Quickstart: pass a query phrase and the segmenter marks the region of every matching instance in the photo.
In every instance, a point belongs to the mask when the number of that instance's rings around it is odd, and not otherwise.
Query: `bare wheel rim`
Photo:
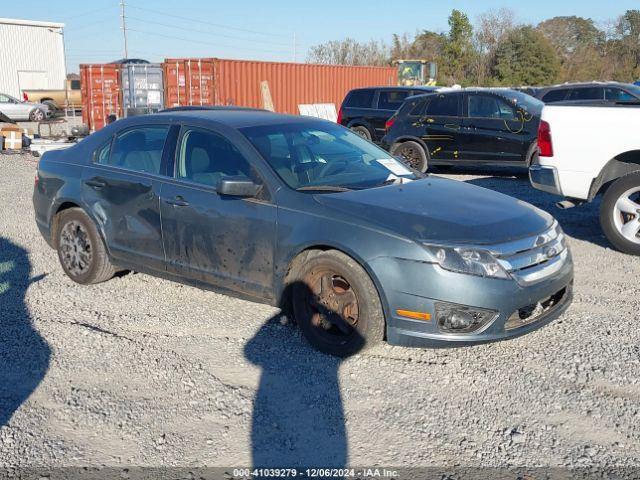
[[[636,244],[640,244],[640,186],[628,190],[621,195],[616,202],[613,208],[613,217],[616,230],[627,240]]]
[[[38,110],[36,110],[33,115],[34,120],[39,121],[41,121],[44,117],[44,115],[42,111]]]
[[[368,139],[368,137],[365,131],[361,128],[356,128],[352,131],[363,138]]]
[[[70,221],[63,227],[60,237],[59,246],[62,262],[68,272],[74,276],[80,276],[86,273],[90,269],[92,260],[93,250],[88,232],[78,221]]]
[[[405,159],[408,164],[413,168],[420,171],[423,167],[423,159],[421,154],[416,147],[410,146],[404,146],[399,149],[398,153],[401,157]]]
[[[311,271],[306,277],[304,283],[309,287],[305,291],[305,306],[314,332],[325,341],[333,344],[340,345],[344,344],[357,335],[356,330],[359,319],[359,306],[357,294],[346,278],[329,269]]]

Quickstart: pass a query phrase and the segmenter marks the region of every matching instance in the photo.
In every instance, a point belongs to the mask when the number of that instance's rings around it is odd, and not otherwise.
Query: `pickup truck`
[[[23,90],[22,92],[24,101],[40,103],[47,105],[52,112],[66,108],[81,109],[81,87],[80,80],[76,79],[66,79],[66,89],[56,90],[43,89],[33,90]]]
[[[602,197],[599,217],[602,230],[613,246],[625,253],[640,255],[640,134],[640,102],[615,104],[610,106],[579,106],[561,105],[545,106],[542,112],[538,135],[538,154],[529,169],[530,183],[537,189],[565,197],[558,205],[562,208],[568,208],[592,201],[598,196]]]

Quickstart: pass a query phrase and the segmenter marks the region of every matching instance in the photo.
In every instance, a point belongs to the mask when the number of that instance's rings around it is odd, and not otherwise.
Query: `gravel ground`
[[[576,265],[575,302],[567,313],[548,327],[513,341],[466,348],[429,350],[382,346],[372,352],[341,361],[313,351],[292,326],[284,322],[275,308],[230,298],[140,274],[129,274],[90,288],[76,285],[63,274],[54,251],[46,246],[33,221],[31,197],[35,164],[28,156],[0,157],[0,467],[105,465],[172,466],[310,465],[475,466],[640,466],[640,289],[635,281],[640,276],[640,260],[611,250],[597,226],[597,204],[566,211],[555,210],[553,197],[533,190],[524,178],[473,171],[448,176],[510,194],[554,213],[568,234]]]

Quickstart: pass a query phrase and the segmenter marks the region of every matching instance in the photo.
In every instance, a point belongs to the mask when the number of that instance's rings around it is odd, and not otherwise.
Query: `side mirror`
[[[241,175],[239,176],[227,176],[220,179],[216,186],[217,193],[222,195],[247,198],[256,196],[261,187],[245,176]]]

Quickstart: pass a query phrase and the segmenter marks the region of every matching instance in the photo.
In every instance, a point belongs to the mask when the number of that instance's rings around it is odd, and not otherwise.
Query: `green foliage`
[[[475,30],[466,13],[454,8],[448,18],[449,30],[442,33],[424,30],[412,35],[393,35],[390,43],[379,41],[360,42],[352,39],[331,41],[311,48],[307,61],[318,63],[365,65],[392,65],[396,59],[421,59],[437,62],[439,69],[438,84],[445,85],[453,84],[490,86],[505,85],[542,85],[562,81],[614,80],[628,82],[640,79],[640,10],[629,10],[609,24],[610,28],[601,30],[591,19],[574,16],[561,16],[545,20],[535,27],[516,24],[514,12],[506,9],[488,11],[478,17]]]
[[[560,63],[552,45],[545,37],[530,26],[526,26],[515,29],[505,38],[496,51],[495,62],[493,69],[495,78],[501,83],[507,85],[541,85],[555,82],[560,72]]]

